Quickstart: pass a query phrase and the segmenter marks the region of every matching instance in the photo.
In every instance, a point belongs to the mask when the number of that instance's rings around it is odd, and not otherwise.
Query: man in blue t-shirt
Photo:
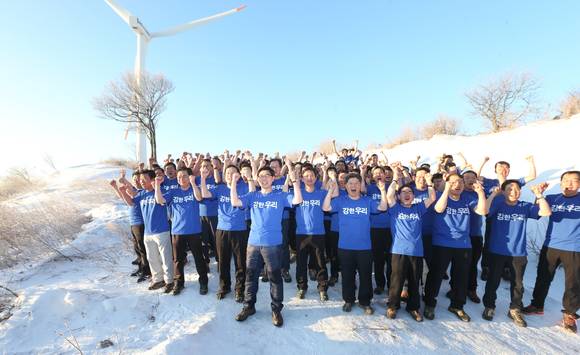
[[[178,170],[177,175],[178,189],[162,190],[161,178],[156,178],[155,193],[157,203],[168,206],[171,212],[172,220],[171,227],[174,262],[175,283],[171,292],[174,296],[180,294],[184,287],[185,281],[184,268],[187,257],[187,250],[192,251],[197,272],[199,276],[200,294],[204,295],[208,293],[207,265],[203,257],[202,246],[200,216],[200,202],[202,198],[211,196],[206,187],[205,181],[209,172],[202,172],[200,187],[197,186],[189,168],[183,167]]]
[[[215,238],[215,234],[217,226],[217,217],[218,213],[217,208],[217,200],[214,198],[204,198],[200,203],[201,231],[203,246],[204,257],[209,268],[210,257],[215,257],[219,259],[216,252]],[[206,186],[209,192],[213,192],[217,186],[215,176],[220,173],[219,166],[212,166],[212,159],[207,158],[202,160],[198,174],[195,181],[198,186],[201,182],[201,173],[208,174],[206,180]],[[194,175],[196,172],[194,169]]]
[[[577,332],[576,313],[580,307],[580,175],[580,171],[568,171],[562,174],[560,186],[562,193],[547,196],[546,200],[551,207],[552,214],[549,220],[546,238],[539,257],[536,279],[531,304],[524,308],[524,313],[531,314],[543,314],[544,308],[544,302],[557,267],[562,263],[564,270],[565,280],[563,300],[563,327],[573,332]]]
[[[470,318],[463,309],[466,299],[468,273],[471,260],[471,245],[469,231],[471,214],[476,213],[482,216],[486,214],[485,195],[482,185],[477,181],[473,186],[478,195],[478,199],[474,200],[464,195],[464,182],[462,176],[455,174],[450,174],[446,180],[445,188],[434,206],[435,215],[432,242],[432,264],[427,277],[425,291],[425,304],[424,317],[430,320],[434,319],[434,312],[443,276],[451,262],[452,267],[453,289],[451,297],[451,303],[448,309],[463,321],[470,322]]]
[[[550,207],[542,195],[548,184],[542,184],[532,187],[538,204],[518,200],[521,194],[521,183],[516,180],[507,180],[501,185],[501,189],[495,188],[487,200],[488,216],[491,220],[491,227],[489,243],[489,252],[490,270],[483,297],[484,309],[482,317],[490,322],[493,318],[495,310],[496,291],[499,286],[505,264],[510,270],[510,289],[511,301],[508,316],[516,325],[524,327],[528,325],[521,314],[523,306],[522,302],[524,289],[523,282],[523,277],[527,263],[526,238],[526,226],[528,218],[538,219],[552,214]],[[495,198],[501,193],[503,198]]]
[[[337,184],[333,180],[329,184],[329,189],[324,201],[323,210],[338,213],[339,235],[338,251],[343,279],[342,283],[343,311],[350,312],[355,301],[355,282],[357,270],[359,275],[359,286],[358,297],[359,305],[367,315],[374,314],[374,309],[369,305],[373,296],[372,283],[372,256],[370,232],[371,225],[370,216],[377,213],[387,210],[386,190],[384,182],[379,182],[378,187],[381,192],[381,201],[373,201],[370,197],[362,195],[363,179],[358,173],[350,173],[345,178],[347,195],[340,197]]]
[[[283,243],[282,228],[282,220],[284,209],[302,203],[300,184],[296,177],[290,160],[286,159],[290,179],[294,187],[294,194],[280,191],[274,193],[271,186],[274,179],[274,171],[269,167],[262,167],[257,174],[260,191],[251,192],[243,196],[239,196],[237,190],[237,182],[240,177],[236,172],[233,176],[231,191],[231,203],[233,207],[250,208],[252,222],[247,249],[246,276],[244,306],[241,312],[236,316],[236,320],[243,321],[255,313],[256,294],[258,289],[258,280],[260,271],[264,262],[270,285],[272,320],[273,324],[279,327],[283,325],[283,319],[281,313],[283,306],[283,285],[281,272],[282,264],[282,247]]]

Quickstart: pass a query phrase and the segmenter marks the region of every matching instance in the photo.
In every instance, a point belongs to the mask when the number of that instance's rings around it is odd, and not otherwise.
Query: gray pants
[[[160,234],[145,235],[144,239],[147,257],[151,271],[152,279],[153,283],[165,280],[166,284],[172,283],[174,278],[173,269],[173,260],[171,236],[169,232],[159,233]]]

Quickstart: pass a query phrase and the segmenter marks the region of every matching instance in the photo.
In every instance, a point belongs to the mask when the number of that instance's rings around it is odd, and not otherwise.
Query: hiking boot
[[[184,285],[180,284],[181,283],[176,283],[171,293],[175,296],[179,295],[184,288]]]
[[[489,267],[482,267],[482,271],[480,277],[482,281],[486,281],[488,280],[489,272]]]
[[[354,303],[347,302],[346,301],[342,307],[343,312],[351,312],[353,304]]]
[[[137,283],[140,283],[145,281],[151,278],[151,275],[143,275],[143,274],[137,279]]]
[[[206,284],[201,284],[200,287],[199,291],[200,295],[206,295],[208,292],[208,285]]]
[[[376,287],[373,292],[375,293],[373,294],[379,295],[383,293],[384,292],[384,288],[380,287]]]
[[[511,277],[511,270],[508,268],[504,268],[504,269],[502,273],[502,279],[506,281],[510,281]]]
[[[495,311],[494,308],[485,307],[484,312],[483,310],[482,317],[483,319],[488,321],[492,321],[494,316]]]
[[[234,300],[238,303],[242,303],[244,300],[244,296],[243,292],[239,291],[236,291]]]
[[[284,282],[287,283],[291,283],[292,281],[292,279],[290,275],[288,270],[283,270],[282,273],[282,277]]]
[[[446,297],[449,299],[452,299],[453,297],[453,290],[451,289],[446,293]]]
[[[164,293],[169,293],[173,290],[174,286],[174,283],[173,282],[165,285]]]
[[[230,290],[221,290],[216,293],[216,296],[219,301],[220,300],[224,299],[227,294],[231,292]]]
[[[563,317],[562,324],[565,330],[575,333],[577,333],[577,326],[576,322],[577,316],[574,314],[563,313]]]
[[[260,276],[261,276],[261,281],[264,282],[268,282],[269,280],[267,272],[264,270],[263,270]]]
[[[245,307],[236,315],[235,320],[238,321],[244,321],[250,316],[255,314],[256,312],[255,308],[253,307]]]
[[[387,308],[386,315],[387,318],[391,319],[395,319],[397,314],[397,309],[395,308]]]
[[[161,288],[165,286],[165,282],[163,281],[157,281],[159,282],[152,283],[148,288],[148,290],[156,290]]]
[[[477,291],[468,291],[467,295],[468,299],[474,303],[478,304],[481,303],[481,299],[478,296],[476,292]]]
[[[317,270],[313,269],[309,269],[308,274],[309,272],[309,277],[311,281],[316,281],[317,279],[317,274],[318,274]]]
[[[447,272],[446,271],[442,278],[444,280],[449,280],[449,276]]]
[[[533,315],[542,315],[544,314],[544,310],[543,307],[537,307],[532,304],[530,304],[522,309],[522,311],[524,314]]]
[[[328,297],[327,292],[323,290],[319,292],[320,296],[320,300],[323,302],[328,301],[329,298]]]
[[[130,263],[133,265],[139,265],[140,263],[140,262],[139,258],[135,259]]]
[[[366,315],[370,315],[374,314],[374,309],[369,305],[360,305],[359,303],[359,307],[363,309],[365,314]]]
[[[289,261],[291,264],[296,262],[296,260],[297,256],[295,252],[291,252],[290,254]]]
[[[305,298],[306,290],[302,289],[299,289],[297,292],[296,297],[300,299],[304,299]]]
[[[273,325],[277,327],[281,327],[283,324],[283,318],[280,311],[273,311],[272,314],[272,321]]]
[[[523,317],[521,311],[518,309],[510,309],[508,312],[507,316],[514,321],[515,324],[521,327],[527,327],[527,323]]]
[[[409,295],[407,289],[403,289],[400,296],[400,301],[406,303],[407,303]]]
[[[435,307],[425,306],[425,308],[423,312],[424,317],[429,320],[433,320],[435,316],[434,309],[435,311]]]
[[[418,322],[422,322],[423,321],[423,317],[418,310],[411,310],[413,311],[408,311],[408,312],[414,320]]]
[[[471,318],[470,317],[464,310],[459,308],[455,308],[451,306],[449,306],[448,310],[452,313],[456,315],[459,319],[465,322],[470,322]]]
[[[141,271],[140,270],[136,270],[129,275],[132,277],[137,277],[141,275]]]
[[[336,286],[335,285],[338,281],[338,276],[331,276],[329,280],[328,281],[328,286],[332,287]]]

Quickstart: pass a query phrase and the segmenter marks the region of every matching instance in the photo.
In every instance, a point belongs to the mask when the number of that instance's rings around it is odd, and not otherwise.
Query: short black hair
[[[400,194],[403,188],[408,188],[412,190],[414,194],[413,186],[412,188],[411,184],[404,184],[397,189],[397,194]]]
[[[562,174],[560,180],[562,181],[565,175],[571,174],[575,174],[580,180],[580,171],[576,170],[569,170],[571,171],[567,171]]]
[[[463,179],[463,176],[457,173],[451,173],[446,177],[445,181],[449,181],[451,177],[456,176],[457,176],[461,179]]]
[[[189,175],[192,175],[192,170],[190,168],[186,167],[182,167],[178,169],[177,172],[185,172]]]
[[[150,179],[155,179],[156,175],[154,170],[148,169],[141,171],[141,175],[145,175],[149,176]]]
[[[432,181],[438,179],[443,179],[443,174],[440,173],[436,173],[432,175]]]
[[[499,161],[497,162],[496,162],[494,166],[494,170],[496,169],[498,165],[505,165],[509,168],[511,168],[510,164],[506,161]]]
[[[317,172],[312,165],[308,164],[308,165],[305,164],[302,168],[302,174],[303,174],[308,171],[310,171],[316,176],[317,176]]]
[[[464,174],[468,174],[470,173],[475,175],[475,177],[478,177],[477,173],[475,171],[471,170],[467,170],[463,172],[462,171],[462,176],[466,175]]]
[[[362,178],[361,175],[355,172],[350,172],[352,173],[348,173],[345,177],[345,181],[348,182],[348,180],[352,179],[353,178],[357,179],[359,182],[360,183],[362,182]]]
[[[240,167],[239,168],[241,169],[247,167],[252,168],[251,163],[249,161],[245,160],[240,163]]]
[[[236,172],[240,173],[240,169],[235,165],[234,164],[230,164],[224,169],[226,170],[230,168],[233,168],[237,171]]]
[[[420,166],[417,170],[416,168],[415,174],[420,171],[423,171],[428,174],[429,172],[430,174],[430,169],[426,167],[421,166],[421,168]]]
[[[143,172],[139,170],[135,170],[135,172],[134,170],[132,174],[133,178],[134,176],[138,176]]]
[[[265,166],[261,168],[258,171],[258,175],[263,171],[267,171],[273,178],[275,174],[275,173],[273,169],[268,166]]]
[[[278,162],[281,168],[283,165],[283,163],[281,159],[279,158],[272,158],[269,163]]]
[[[168,162],[164,164],[163,168],[164,170],[169,166],[174,166],[172,167],[176,169],[177,168],[175,164],[172,162]]]
[[[509,179],[505,181],[501,184],[501,190],[504,191],[506,190],[507,186],[509,186],[511,184],[517,184],[520,189],[521,189],[522,186],[519,180],[513,179]]]
[[[374,167],[371,169],[371,173],[372,172],[377,169],[381,170],[384,174],[385,170],[386,169],[381,166],[378,166],[378,165]]]

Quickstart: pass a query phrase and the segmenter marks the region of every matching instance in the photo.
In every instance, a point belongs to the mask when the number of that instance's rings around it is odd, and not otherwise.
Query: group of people
[[[544,196],[548,185],[542,182],[530,187],[536,199],[530,202],[520,199],[522,187],[537,177],[533,157],[527,157],[530,168],[528,177],[509,179],[510,163],[503,161],[495,163],[495,178],[482,177],[481,172],[489,157],[475,170],[460,153],[461,165],[457,165],[451,155],[443,155],[436,164],[419,164],[420,157],[405,166],[399,162],[389,163],[386,156],[371,155],[365,156],[356,148],[337,151],[333,140],[337,159],[333,161],[323,154],[314,153],[309,157],[303,152],[295,162],[276,153],[272,158],[261,153],[255,158],[250,151],[214,156],[184,152],[179,159],[167,158],[162,166],[151,160],[148,167],[142,165],[133,172],[130,182],[122,171],[120,179],[110,181],[118,196],[131,207],[130,221],[138,269],[134,274],[139,282],[150,280],[149,289],[179,295],[185,286],[184,267],[187,261],[187,250],[191,251],[197,272],[200,295],[208,294],[208,278],[211,256],[217,261],[219,280],[218,300],[232,292],[231,260],[234,259],[234,300],[244,305],[234,319],[242,322],[254,314],[259,280],[270,283],[272,323],[282,327],[283,282],[292,282],[290,263],[296,261],[297,298],[306,298],[309,279],[316,281],[320,301],[328,300],[327,290],[341,281],[344,312],[350,312],[356,303],[368,315],[375,313],[371,303],[373,296],[388,293],[386,317],[395,319],[402,301],[413,320],[434,319],[437,300],[442,282],[450,276],[449,311],[463,321],[471,321],[464,309],[467,299],[475,303],[483,302],[482,319],[492,321],[496,306],[496,292],[502,278],[510,282],[510,304],[507,316],[520,326],[526,326],[524,314],[543,314],[546,296],[557,267],[563,265],[565,277],[562,325],[575,333],[580,297],[580,171],[567,171],[561,175],[560,193]],[[549,218],[545,241],[540,253],[531,305],[523,306],[523,277],[527,262],[526,220]],[[481,259],[481,280],[486,281],[483,299],[477,295],[478,265]],[[420,313],[421,298],[425,306]]]

